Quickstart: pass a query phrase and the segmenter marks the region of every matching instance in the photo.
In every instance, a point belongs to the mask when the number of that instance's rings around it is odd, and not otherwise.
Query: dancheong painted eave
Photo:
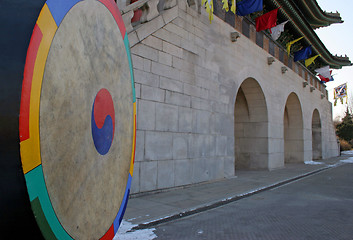
[[[324,16],[332,15],[330,19],[327,19],[327,25],[330,25],[332,18],[334,18],[334,14],[324,14],[315,0],[301,0],[295,2],[291,0],[265,0],[264,2],[274,6],[281,7],[280,13],[284,15],[286,19],[290,20],[289,24],[292,30],[292,34],[296,37],[304,36],[308,45],[312,45],[314,53],[322,55],[320,59],[321,63],[320,65],[330,65],[331,68],[338,69],[342,68],[344,66],[351,66],[352,64],[347,56],[342,56],[332,55],[328,50],[314,31],[311,24],[314,14],[316,14],[313,9],[315,9],[315,5],[317,11],[321,12],[322,14],[315,15],[320,21],[324,21],[323,15]],[[313,7],[311,12],[308,14],[306,10],[310,7]]]
[[[301,10],[305,16],[306,16],[307,20],[314,29],[321,27],[329,26],[330,25],[336,23],[343,23],[343,21],[340,15],[341,14],[337,12],[335,13],[323,11],[321,8],[315,0],[298,0],[294,1],[291,1],[292,3],[297,5]]]

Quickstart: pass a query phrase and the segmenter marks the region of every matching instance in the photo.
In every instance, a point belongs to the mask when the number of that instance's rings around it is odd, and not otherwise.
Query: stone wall
[[[217,17],[210,25],[207,14],[202,9],[200,14],[184,1],[179,1],[175,7],[164,11],[152,20],[137,26],[129,34],[135,81],[136,95],[138,100],[136,154],[134,172],[131,192],[136,193],[175,187],[234,176],[236,170],[241,168],[254,169],[262,168],[273,169],[285,167],[285,155],[289,155],[285,148],[285,109],[288,108],[288,119],[290,125],[294,118],[301,122],[293,132],[298,134],[292,138],[292,150],[298,152],[295,162],[304,162],[312,159],[312,139],[313,111],[317,110],[321,123],[322,158],[338,155],[337,144],[331,117],[331,103],[326,100],[326,92],[301,65],[294,63],[273,44],[272,40],[264,36],[262,44],[254,31],[253,26],[249,24],[249,38],[242,34],[238,16],[232,21],[237,29]],[[230,41],[230,33],[235,31],[240,32],[240,36],[235,43]],[[267,59],[273,55],[277,58],[270,66]],[[240,115],[236,115],[236,102],[238,103]],[[289,96],[293,96],[294,102],[292,107]],[[239,155],[252,160],[240,160]],[[303,83],[308,81],[309,85],[304,87]],[[281,73],[284,66],[288,71]],[[315,114],[315,124],[317,125],[317,114]]]

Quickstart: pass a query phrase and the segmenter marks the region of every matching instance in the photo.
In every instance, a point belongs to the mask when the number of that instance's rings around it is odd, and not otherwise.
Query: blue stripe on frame
[[[125,191],[125,192],[122,203],[121,202],[120,208],[116,217],[113,223],[114,227],[114,233],[115,235],[119,227],[125,212],[128,201],[129,193],[130,193],[130,189],[132,178],[133,177],[129,174],[127,185]]]
[[[79,2],[82,0],[47,0],[46,4],[47,4],[50,11],[55,21],[57,26],[59,27],[60,24],[67,13],[71,8]]]

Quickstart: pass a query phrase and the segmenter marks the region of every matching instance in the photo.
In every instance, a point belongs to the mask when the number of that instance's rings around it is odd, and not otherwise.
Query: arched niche
[[[257,81],[252,78],[247,78],[240,86],[236,96],[234,111],[235,161],[235,169],[268,169],[268,112],[265,97],[261,87]]]
[[[320,115],[317,109],[316,108],[313,112],[312,119],[312,158],[313,160],[317,160],[322,159],[322,139],[321,126],[321,122]]]
[[[304,152],[303,129],[303,118],[301,105],[298,96],[293,92],[288,96],[284,110],[283,124],[284,130],[284,163],[295,163],[304,162]]]

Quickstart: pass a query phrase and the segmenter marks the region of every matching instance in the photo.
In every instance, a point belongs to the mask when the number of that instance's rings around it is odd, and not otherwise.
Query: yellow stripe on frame
[[[45,4],[38,18],[37,23],[43,35],[42,40],[39,46],[35,63],[33,71],[33,76],[32,80],[30,101],[29,118],[29,134],[30,138],[20,143],[21,152],[21,156],[24,174],[30,171],[34,168],[41,164],[39,130],[39,122],[40,100],[41,89],[45,66],[51,43],[56,32],[57,26],[52,16],[47,4]]]
[[[133,114],[134,112],[133,117],[134,118],[133,121],[134,122],[133,129],[133,138],[132,149],[131,160],[130,167],[130,171],[129,171],[131,176],[133,176],[134,162],[135,155],[135,151],[136,145],[135,147],[136,139],[136,123],[137,119],[135,118],[137,118],[136,111],[136,102],[134,102],[133,105]]]

